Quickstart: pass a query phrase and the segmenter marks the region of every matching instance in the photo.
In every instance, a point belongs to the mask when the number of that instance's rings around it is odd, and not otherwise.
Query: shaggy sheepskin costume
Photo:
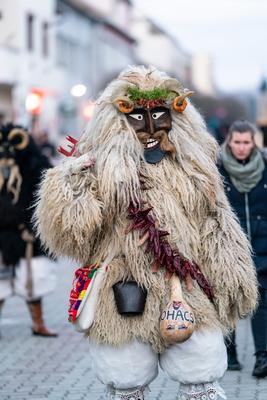
[[[39,198],[35,217],[40,237],[51,253],[71,257],[83,265],[99,265],[112,253],[111,259],[101,285],[93,324],[86,333],[90,341],[90,350],[97,375],[109,388],[111,399],[144,399],[145,387],[157,376],[158,352],[161,366],[171,378],[180,382],[180,399],[225,397],[222,390],[215,381],[223,375],[226,367],[226,357],[222,333],[235,326],[237,318],[250,314],[255,307],[257,299],[256,277],[250,254],[249,245],[225,196],[221,179],[215,164],[217,149],[216,141],[210,136],[200,115],[188,100],[179,112],[165,102],[145,103],[149,109],[166,103],[170,113],[172,125],[167,135],[172,147],[158,163],[145,162],[144,145],[133,128],[121,107],[116,104],[130,92],[133,100],[134,89],[143,93],[156,93],[155,88],[171,93],[183,93],[184,89],[178,81],[153,68],[134,67],[122,72],[106,89],[97,102],[92,120],[77,147],[76,156],[70,157],[60,165],[47,171],[39,191]],[[155,227],[166,233],[170,252],[178,254],[191,265],[198,265],[204,279],[210,286],[213,295],[208,296],[204,286],[192,275],[192,288],[188,291],[185,279],[181,279],[184,298],[194,312],[196,323],[195,333],[184,343],[168,346],[160,334],[159,321],[162,310],[169,300],[170,284],[166,276],[166,268],[159,262],[155,262],[155,252],[146,250],[145,240],[140,245],[140,238],[146,231],[130,224],[138,211],[144,211],[143,215],[150,215]],[[113,285],[118,282],[133,280],[148,292],[143,315],[126,317],[118,313],[114,298]]]

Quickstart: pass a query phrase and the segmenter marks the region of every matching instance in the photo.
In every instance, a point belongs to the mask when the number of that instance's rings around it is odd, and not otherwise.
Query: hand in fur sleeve
[[[42,181],[38,194],[37,205],[34,218],[37,229],[41,239],[50,252],[56,255],[66,255],[85,263],[90,255],[90,249],[93,244],[93,237],[102,222],[102,204],[98,197],[98,187],[94,171],[94,165],[95,161],[86,154],[77,158],[71,158],[62,164],[47,171]]]
[[[257,281],[255,269],[251,256],[251,252],[250,245],[236,218],[229,205],[224,193],[220,193],[220,198],[217,203],[217,209],[213,216],[210,216],[204,220],[201,231],[202,257],[201,265],[214,289],[215,299],[215,306],[219,314],[219,318],[224,325],[234,327],[237,317],[243,317],[253,312],[257,303]]]

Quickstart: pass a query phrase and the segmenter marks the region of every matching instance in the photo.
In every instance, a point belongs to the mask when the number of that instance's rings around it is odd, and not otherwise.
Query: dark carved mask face
[[[169,141],[168,134],[172,127],[172,122],[169,109],[165,107],[156,107],[151,109],[138,108],[126,115],[127,119],[136,132],[139,139],[144,146],[144,155],[147,162],[152,163],[157,163],[162,160],[164,156],[168,153],[175,155],[175,146]]]

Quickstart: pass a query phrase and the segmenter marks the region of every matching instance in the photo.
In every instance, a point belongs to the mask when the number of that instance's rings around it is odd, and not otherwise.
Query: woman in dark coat
[[[266,349],[267,343],[267,164],[262,154],[258,149],[255,144],[254,138],[256,131],[255,127],[247,121],[240,120],[233,123],[229,130],[228,136],[222,147],[220,164],[219,169],[224,178],[226,192],[229,200],[238,217],[240,222],[250,241],[254,255],[254,260],[257,272],[259,287],[259,304],[257,310],[252,318],[252,330],[255,347],[256,362],[253,372],[253,376],[260,377],[267,377],[267,353]],[[228,369],[237,370],[241,368],[236,356],[235,335],[233,332],[231,340],[227,343],[228,351]]]

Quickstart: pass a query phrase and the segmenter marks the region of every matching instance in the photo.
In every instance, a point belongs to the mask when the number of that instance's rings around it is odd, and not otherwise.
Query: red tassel
[[[67,145],[70,149],[71,150],[66,149],[68,150],[64,149],[61,145],[58,149],[58,152],[62,154],[67,157],[69,157],[73,155],[76,149],[76,146],[78,142],[79,141],[69,135],[67,137],[66,135],[66,140],[70,142],[72,144],[67,144]]]

